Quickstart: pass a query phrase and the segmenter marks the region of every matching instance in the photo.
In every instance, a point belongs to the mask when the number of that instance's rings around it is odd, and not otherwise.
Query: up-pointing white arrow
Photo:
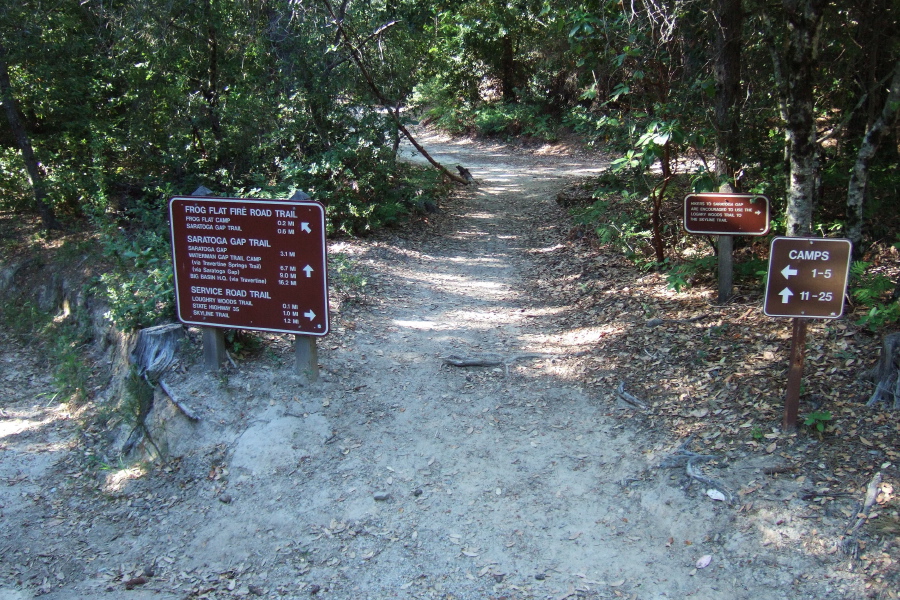
[[[798,275],[798,270],[794,269],[789,265],[787,265],[781,272],[781,273],[787,280],[791,276]]]
[[[788,288],[786,288],[780,292],[779,293],[779,294],[782,298],[782,303],[787,303],[789,302],[789,298],[794,295],[792,291]]]
[[[311,277],[311,275],[314,270],[311,266],[308,265],[302,269],[306,274],[306,277]]]
[[[311,229],[309,223],[307,222],[301,222],[301,230],[307,233],[311,233]]]
[[[315,320],[316,314],[311,310],[307,312],[302,315],[308,318],[311,322],[314,318]]]

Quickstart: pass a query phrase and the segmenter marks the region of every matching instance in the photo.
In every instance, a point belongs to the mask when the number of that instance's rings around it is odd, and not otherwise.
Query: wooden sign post
[[[207,371],[218,371],[226,358],[226,352],[224,334],[224,329],[215,327],[205,326],[201,326],[203,357],[204,366]],[[213,195],[213,192],[204,186],[199,186],[192,194],[192,196],[204,197]]]

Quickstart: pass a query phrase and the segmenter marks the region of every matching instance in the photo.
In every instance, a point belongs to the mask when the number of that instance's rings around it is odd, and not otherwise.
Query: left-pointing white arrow
[[[301,222],[301,230],[307,233],[311,233],[311,229],[308,222]]]
[[[307,311],[309,312],[304,313],[304,316],[308,318],[311,322],[314,318],[315,320],[316,314],[311,310]]]
[[[314,270],[311,266],[308,265],[302,269],[306,274],[306,277],[311,277],[311,275]]]
[[[798,271],[790,266],[791,265],[787,265],[781,272],[781,273],[787,280],[791,276],[797,275]]]
[[[779,293],[779,294],[782,298],[782,303],[787,303],[789,302],[789,298],[793,296],[794,295],[792,291],[788,288],[786,288],[780,292]]]

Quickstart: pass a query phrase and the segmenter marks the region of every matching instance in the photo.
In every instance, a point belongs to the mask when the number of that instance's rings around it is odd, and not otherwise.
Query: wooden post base
[[[298,374],[306,376],[307,380],[311,383],[317,381],[319,377],[319,372],[316,339],[314,336],[301,335],[295,335],[295,368]]]
[[[226,357],[225,350],[224,329],[213,327],[201,327],[203,343],[204,366],[209,371],[218,371]]]

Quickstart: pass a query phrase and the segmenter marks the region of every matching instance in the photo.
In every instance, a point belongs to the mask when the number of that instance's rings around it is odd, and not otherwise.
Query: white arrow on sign
[[[779,294],[782,298],[782,303],[787,303],[789,302],[789,298],[794,295],[792,291],[788,288],[786,288],[780,292],[779,293]]]
[[[798,275],[798,270],[794,269],[789,265],[787,265],[781,272],[781,273],[787,280],[791,276]]]
[[[314,270],[311,266],[308,265],[302,269],[306,274],[306,277],[311,277],[311,275]]]
[[[301,222],[301,230],[307,233],[311,233],[311,229],[308,222]]]
[[[315,320],[316,314],[311,310],[307,312],[302,315],[308,318],[311,322],[314,318]]]

